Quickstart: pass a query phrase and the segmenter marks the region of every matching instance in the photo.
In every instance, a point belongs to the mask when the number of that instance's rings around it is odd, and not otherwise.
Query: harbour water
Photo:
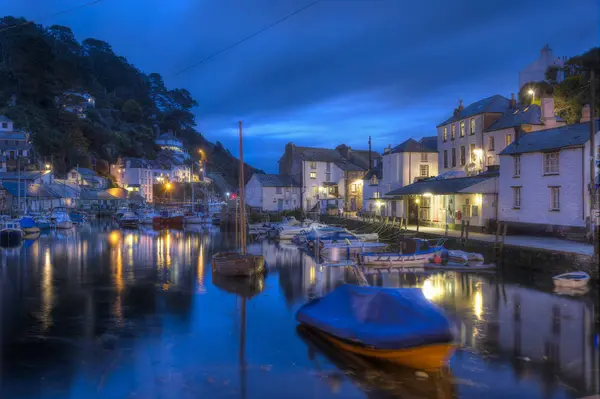
[[[449,370],[434,376],[396,368],[371,368],[364,364],[348,364],[336,351],[316,344],[296,330],[295,311],[309,299],[323,295],[345,282],[353,283],[353,274],[345,267],[322,267],[295,247],[264,242],[250,244],[250,251],[262,252],[270,269],[267,276],[242,289],[229,281],[212,278],[211,254],[235,246],[232,237],[213,228],[186,231],[120,230],[112,223],[99,221],[70,230],[48,233],[17,248],[0,250],[0,398],[20,399],[89,398],[386,398],[390,397],[461,398],[577,398],[599,392],[599,330],[596,319],[598,293],[593,290],[576,297],[553,292],[551,276],[505,267],[502,273],[469,274],[452,272],[368,274],[370,284],[389,287],[419,287],[455,321],[461,347],[450,361]]]

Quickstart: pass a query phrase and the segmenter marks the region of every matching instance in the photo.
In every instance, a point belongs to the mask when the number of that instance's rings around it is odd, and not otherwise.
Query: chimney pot
[[[586,104],[582,109],[582,116],[580,120],[580,123],[585,123],[590,121],[591,117],[590,105],[588,104]]]

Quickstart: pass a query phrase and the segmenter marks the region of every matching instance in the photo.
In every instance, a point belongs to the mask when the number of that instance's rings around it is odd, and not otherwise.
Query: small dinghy
[[[305,304],[295,315],[298,322],[318,330],[334,345],[342,349],[359,355],[395,363],[416,369],[429,370],[439,369],[445,365],[455,350],[454,335],[454,328],[443,312],[425,298],[421,289],[413,288],[396,289],[350,285],[342,285],[328,295]]]
[[[570,288],[581,288],[586,286],[590,278],[590,277],[587,273],[578,271],[580,272],[571,272],[558,275],[553,277],[553,282],[555,287]]]
[[[433,257],[441,254],[444,249],[443,246],[445,239],[440,239],[434,246],[430,245],[429,240],[414,238],[403,241],[403,249],[401,253],[379,252],[364,252],[359,255],[359,264],[366,265],[392,267],[413,267],[418,266],[422,267],[425,264],[430,262]]]

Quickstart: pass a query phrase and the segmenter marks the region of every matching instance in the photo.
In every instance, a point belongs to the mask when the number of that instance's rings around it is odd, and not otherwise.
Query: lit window
[[[489,149],[490,151],[494,151],[495,147],[495,141],[493,136],[490,136],[488,142],[489,140]]]
[[[550,189],[550,210],[552,211],[556,211],[560,210],[560,187],[549,187]]]
[[[421,162],[427,162],[428,160],[428,154],[426,153],[421,153]]]
[[[475,122],[475,118],[471,118],[470,123],[470,134],[473,135],[475,134],[475,126],[476,128]]]
[[[453,124],[451,126],[451,140],[454,140],[455,138],[455,134],[456,126],[457,125]]]
[[[516,157],[515,155],[513,159],[514,161],[514,175],[515,177],[519,177],[520,176],[521,168],[520,156],[518,154]]]
[[[551,153],[545,153],[544,156],[544,174],[558,174],[559,172],[559,154],[558,152],[555,152]]]
[[[423,177],[429,177],[429,165],[420,165],[420,176]]]
[[[466,122],[462,121],[460,123],[460,137],[464,137],[465,135],[465,123]]]
[[[511,134],[507,134],[505,137],[505,145],[508,146],[512,143],[512,136]]]
[[[378,183],[378,181],[376,175],[373,175],[371,178],[371,184],[373,185],[377,185]]]
[[[512,187],[513,191],[513,208],[520,208],[521,193],[520,192],[521,187]]]
[[[470,157],[471,163],[474,163],[476,160],[476,156],[475,151],[476,145],[474,144],[470,144]]]
[[[357,189],[357,185],[355,184],[351,184],[351,192],[356,193]]]
[[[317,163],[313,161],[311,162],[310,163],[310,168],[313,169],[317,169]]]
[[[312,179],[316,179],[316,172],[310,172],[310,178]]]
[[[443,130],[443,141],[446,142],[447,140],[447,127],[444,127]]]

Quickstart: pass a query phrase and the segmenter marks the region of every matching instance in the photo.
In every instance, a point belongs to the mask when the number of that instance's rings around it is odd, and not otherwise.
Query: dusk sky
[[[288,141],[301,145],[331,147],[344,143],[356,148],[367,149],[367,136],[372,135],[374,149],[380,151],[389,144],[395,145],[406,139],[436,134],[435,126],[450,115],[461,98],[465,104],[496,94],[507,96],[518,90],[518,71],[536,58],[546,42],[558,57],[577,55],[599,44],[599,12],[597,0],[463,1],[432,0],[420,2],[393,0],[322,0],[298,14],[236,47],[178,75],[182,70],[242,39],[314,0],[108,0],[58,16],[50,15],[87,2],[83,0],[1,0],[0,15],[22,16],[47,26],[57,24],[70,27],[80,41],[91,37],[109,42],[114,50],[146,73],[157,72],[163,75],[168,86],[188,88],[200,105],[195,111],[199,131],[212,141],[220,140],[233,154],[237,154],[237,120],[243,120],[245,127],[245,158],[251,164],[268,172],[277,172],[277,162]]]

